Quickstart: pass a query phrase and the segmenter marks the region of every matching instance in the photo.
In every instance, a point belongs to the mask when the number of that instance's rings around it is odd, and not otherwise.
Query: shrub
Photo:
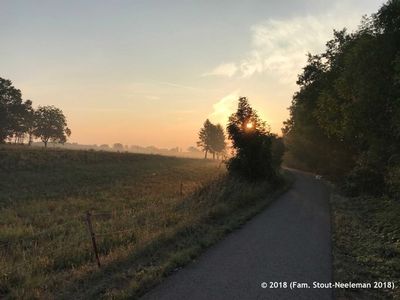
[[[278,142],[276,142],[276,150],[273,155],[271,150],[273,141],[277,137],[270,133],[265,122],[261,121],[256,112],[250,105],[246,97],[240,97],[237,112],[230,116],[227,130],[229,137],[232,141],[232,146],[235,151],[235,156],[228,160],[227,167],[230,174],[238,175],[252,181],[266,179],[274,182],[277,178],[276,168],[279,167],[282,155]]]
[[[373,165],[357,165],[346,177],[344,183],[344,189],[347,194],[353,196],[365,194],[377,195],[381,195],[384,190],[385,184],[383,175],[377,167]]]

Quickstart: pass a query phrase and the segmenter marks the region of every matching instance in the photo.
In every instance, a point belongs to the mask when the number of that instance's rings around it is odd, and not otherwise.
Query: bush
[[[280,166],[283,152],[283,143],[279,144],[275,135],[271,134],[265,122],[261,121],[256,112],[250,105],[246,97],[240,97],[237,112],[230,116],[227,129],[229,137],[232,142],[232,146],[235,151],[235,156],[230,159],[227,164],[228,171],[232,175],[238,175],[252,181],[259,180],[263,180],[276,181],[277,177],[276,169]],[[274,155],[271,151],[274,142]]]
[[[268,179],[272,180],[276,178],[276,173],[273,167],[271,149],[271,138],[264,136],[250,137],[246,148],[238,150],[236,155],[228,161],[227,165],[228,171],[232,174],[240,176],[251,180],[264,179]]]
[[[357,165],[346,177],[344,183],[344,189],[347,194],[351,196],[355,196],[365,194],[369,194],[378,196],[382,194],[384,190],[385,186],[384,178],[380,169],[375,166],[371,165]]]
[[[272,160],[272,165],[275,169],[279,169],[281,165],[283,160],[283,156],[285,152],[285,146],[283,140],[283,138],[276,136],[272,136],[271,150]]]

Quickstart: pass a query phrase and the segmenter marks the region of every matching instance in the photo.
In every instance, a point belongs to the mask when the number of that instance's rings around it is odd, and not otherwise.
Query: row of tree
[[[11,81],[6,79],[0,78],[0,143],[11,142],[22,144],[26,139],[30,146],[32,142],[35,138],[40,139],[47,148],[48,141],[60,143],[65,143],[72,132],[67,126],[66,118],[61,110],[53,106],[40,106],[36,109],[33,108],[31,100],[23,101],[21,91],[13,86]]]
[[[299,166],[343,180],[344,186],[354,194],[366,192],[376,194],[388,191],[400,194],[400,0],[392,0],[384,4],[377,13],[363,19],[358,31],[348,34],[346,30],[334,31],[334,38],[326,43],[326,52],[316,55],[309,55],[307,64],[297,82],[301,89],[294,95],[290,111],[290,118],[285,124],[283,131],[291,162]]]

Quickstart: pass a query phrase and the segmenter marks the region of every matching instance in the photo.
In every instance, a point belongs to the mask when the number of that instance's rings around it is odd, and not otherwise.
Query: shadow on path
[[[331,238],[329,200],[328,188],[320,181],[315,179],[312,175],[298,171],[291,170],[296,179],[292,189],[275,201],[263,212],[246,224],[243,228],[232,233],[219,243],[208,250],[195,262],[167,278],[164,282],[144,296],[142,299],[169,299],[173,300],[188,299],[194,300],[201,299],[332,299],[332,289],[312,289],[313,281],[322,282],[331,282]],[[261,288],[261,282],[294,282],[308,283],[311,288],[305,289]]]

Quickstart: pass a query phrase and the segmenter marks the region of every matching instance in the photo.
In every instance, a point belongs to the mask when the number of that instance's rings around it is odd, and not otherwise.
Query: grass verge
[[[78,296],[86,299],[96,298],[101,294],[104,298],[121,299],[134,299],[139,297],[156,285],[172,272],[192,261],[207,248],[223,238],[226,234],[239,227],[269,204],[273,200],[290,186],[290,178],[286,173],[285,178],[289,178],[277,188],[272,188],[268,183],[251,184],[239,180],[222,177],[203,189],[192,199],[187,199],[182,209],[196,210],[196,219],[192,217],[178,229],[171,232],[161,234],[158,238],[134,253],[126,259],[111,266],[85,279],[85,284],[79,288],[62,295],[65,299]]]
[[[382,288],[374,289],[335,289],[336,299],[400,299],[400,203],[396,200],[385,197],[378,198],[365,196],[350,198],[343,197],[335,193],[331,197],[333,240],[333,253],[334,281],[359,283],[368,282],[374,287],[374,282],[394,282],[396,289],[386,289]]]

